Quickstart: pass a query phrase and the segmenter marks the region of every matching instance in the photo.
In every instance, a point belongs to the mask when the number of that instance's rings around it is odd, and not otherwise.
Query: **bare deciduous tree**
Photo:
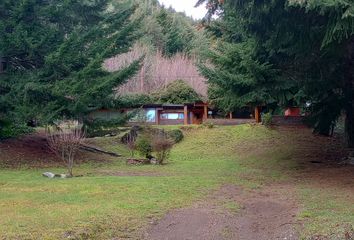
[[[161,133],[156,135],[155,135],[152,141],[152,146],[153,150],[156,154],[156,157],[158,164],[163,164],[166,159],[167,159],[172,148],[175,142],[163,133]]]
[[[170,58],[164,57],[161,52],[153,52],[143,45],[136,44],[130,52],[106,60],[104,66],[104,67],[110,71],[115,71],[124,67],[145,54],[145,57],[143,65],[140,71],[131,79],[117,89],[117,94],[142,93],[151,93],[165,87],[170,83],[178,79],[184,80],[188,84],[199,94],[202,96],[207,96],[207,87],[206,80],[199,72],[195,64],[197,60],[194,58],[181,53],[177,54]]]
[[[53,132],[47,130],[47,141],[50,149],[59,157],[65,162],[68,172],[68,174],[71,178],[73,175],[73,168],[74,164],[75,156],[80,147],[83,143],[85,139],[85,133],[80,129],[74,128],[76,129],[62,130],[57,130]]]
[[[136,135],[132,134],[132,132],[131,132],[127,135],[126,144],[130,151],[131,157],[134,157],[136,148],[136,143],[135,145],[136,139]]]

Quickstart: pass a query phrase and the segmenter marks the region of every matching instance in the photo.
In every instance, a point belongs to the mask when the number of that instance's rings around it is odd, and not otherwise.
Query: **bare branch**
[[[136,44],[133,49],[129,52],[107,60],[103,66],[110,71],[116,71],[130,64],[130,63],[144,55],[146,56],[140,72],[116,90],[118,94],[141,93],[151,93],[157,90],[165,87],[172,82],[179,79],[183,80],[193,88],[198,93],[203,96],[207,96],[207,88],[206,79],[199,73],[198,69],[195,65],[196,61],[195,57],[190,57],[180,53],[170,58],[164,58],[161,52],[151,52],[146,46]]]
[[[75,156],[78,150],[79,150],[85,139],[85,133],[80,129],[74,128],[76,129],[68,129],[64,130],[60,129],[57,129],[53,131],[47,130],[47,139],[48,145],[51,151],[55,153],[58,157],[62,159],[66,165],[68,170],[68,173],[72,178],[73,174],[73,169]]]

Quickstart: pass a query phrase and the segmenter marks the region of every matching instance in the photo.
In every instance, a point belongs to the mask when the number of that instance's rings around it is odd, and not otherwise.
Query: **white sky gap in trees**
[[[187,16],[190,16],[194,18],[195,19],[200,19],[204,17],[207,11],[205,5],[197,8],[194,7],[197,0],[159,0],[159,2],[165,6],[167,8],[171,6],[178,12],[185,12]]]

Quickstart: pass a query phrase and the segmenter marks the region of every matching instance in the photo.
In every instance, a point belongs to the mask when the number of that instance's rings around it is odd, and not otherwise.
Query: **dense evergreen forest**
[[[127,51],[138,37],[138,30],[142,19],[133,18],[137,7],[122,3],[115,7],[108,1],[20,1],[7,0],[0,3],[0,32],[0,54],[6,68],[1,75],[0,84],[1,97],[0,101],[2,129],[4,135],[11,134],[11,126],[22,129],[29,122],[49,123],[64,116],[68,118],[73,117],[78,118],[82,117],[89,111],[90,107],[98,107],[111,104],[112,89],[137,72],[140,67],[141,58],[135,61],[119,71],[109,73],[102,68],[103,61],[108,58]]]
[[[186,88],[194,96],[195,92],[189,85],[201,89],[199,95],[206,94],[206,85],[194,64],[197,54],[206,44],[202,32],[197,29],[197,22],[181,13],[177,13],[172,9],[166,9],[156,1],[135,1],[131,0],[117,1],[104,0],[96,1],[23,1],[5,0],[0,3],[0,47],[1,66],[0,83],[0,132],[3,137],[15,135],[29,130],[26,125],[43,125],[59,119],[77,118],[84,121],[87,114],[95,109],[116,107],[161,100],[168,84],[175,80],[187,77],[186,81],[191,83],[180,88]],[[154,92],[153,100],[146,93]],[[144,84],[144,89],[135,87]],[[176,73],[171,76],[171,69]],[[166,66],[161,68],[162,62]]]
[[[248,104],[266,106],[271,112],[280,106],[284,107],[299,106],[307,108],[308,122],[314,127],[315,132],[327,135],[331,133],[339,117],[344,113],[346,135],[349,146],[354,147],[354,2],[350,0],[327,0],[323,1],[309,0],[286,0],[264,1],[249,0],[245,1],[233,0],[224,1],[216,0],[199,0],[197,5],[207,2],[209,10],[207,28],[214,38],[213,48],[205,55],[212,64],[212,69],[207,64],[201,65],[201,70],[209,82],[211,98],[224,108],[230,110]],[[209,20],[214,15],[220,16],[217,20]]]
[[[84,119],[87,113],[95,109],[155,101],[162,101],[161,94],[171,82],[180,78],[189,84],[192,96],[206,97],[208,91],[209,100],[220,109],[231,111],[246,105],[264,106],[267,111],[273,112],[282,107],[299,106],[306,110],[308,121],[318,133],[329,135],[341,114],[346,116],[345,126],[347,139],[350,146],[354,146],[354,3],[349,0],[329,0],[323,1],[307,0],[243,1],[199,0],[197,5],[207,2],[209,13],[201,24],[172,9],[166,9],[156,1],[112,1],[108,0],[92,1],[49,1],[33,0],[23,1],[5,0],[0,2],[0,56],[1,62],[0,87],[0,118],[2,135],[9,135],[8,128],[24,130],[26,123],[45,124],[64,117]],[[203,79],[194,64],[198,64]],[[208,89],[204,82],[206,78],[208,82]]]

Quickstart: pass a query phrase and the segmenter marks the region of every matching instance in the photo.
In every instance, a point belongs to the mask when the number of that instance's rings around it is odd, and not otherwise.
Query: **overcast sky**
[[[172,6],[176,11],[180,12],[184,12],[187,14],[185,15],[191,16],[195,19],[200,19],[204,17],[207,11],[204,5],[197,8],[194,7],[194,6],[197,1],[198,0],[160,0],[158,1],[166,7],[168,7]]]

